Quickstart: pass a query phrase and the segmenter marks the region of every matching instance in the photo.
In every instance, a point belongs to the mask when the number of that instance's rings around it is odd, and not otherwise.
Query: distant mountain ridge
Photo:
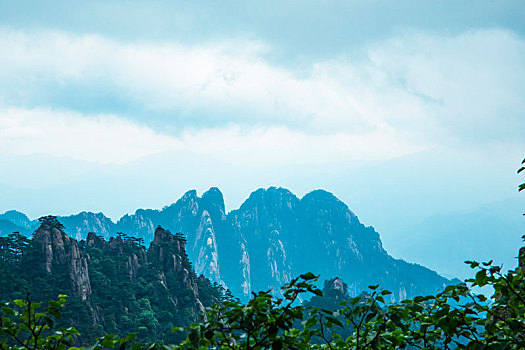
[[[371,227],[364,226],[347,206],[332,194],[323,190],[312,191],[300,199],[287,189],[271,187],[254,191],[239,208],[226,214],[223,196],[218,188],[212,187],[199,198],[195,190],[188,191],[176,202],[160,210],[140,209],[131,215],[125,215],[115,223],[101,213],[84,212],[74,215],[59,218],[67,233],[76,240],[85,239],[90,231],[107,238],[121,232],[144,239],[147,244],[153,240],[155,228],[159,225],[173,232],[181,232],[186,236],[187,242],[186,250],[196,272],[225,285],[236,295],[246,299],[253,291],[273,289],[278,295],[281,286],[298,274],[310,271],[321,275],[321,280],[339,276],[347,283],[350,295],[357,295],[369,285],[378,283],[384,288],[392,291],[396,300],[435,292],[451,281],[424,267],[393,258],[384,250],[378,233]],[[0,220],[8,221],[15,216],[21,233],[29,233],[35,224],[28,219],[24,221],[23,216],[10,212],[0,216]],[[5,231],[0,224],[0,233]]]

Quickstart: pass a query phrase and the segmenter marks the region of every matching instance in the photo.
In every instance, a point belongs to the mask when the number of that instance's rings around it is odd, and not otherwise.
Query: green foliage
[[[1,308],[0,329],[0,349],[57,349],[57,350],[70,348],[78,331],[73,327],[54,329],[55,322],[61,318],[61,310],[65,303],[67,296],[60,294],[58,300],[50,300],[46,308],[41,310],[42,303],[38,302],[36,303],[31,301],[28,293],[25,300],[17,299],[10,303],[4,303]]]
[[[370,286],[370,294],[343,301],[340,310],[331,310],[312,307],[294,306],[294,302],[300,294],[309,292],[317,295],[321,292],[310,283],[316,278],[310,274],[294,280],[286,287],[284,300],[272,298],[268,292],[257,293],[248,304],[229,303],[209,309],[207,322],[192,325],[184,330],[189,332],[187,339],[178,347],[185,349],[196,348],[212,348],[253,349],[278,348],[382,349],[406,348],[429,349],[521,349],[525,347],[525,277],[521,268],[503,275],[500,267],[485,263],[468,262],[479,270],[474,278],[466,282],[473,286],[492,286],[496,292],[490,302],[482,295],[474,295],[466,283],[448,287],[434,296],[418,297],[395,304],[386,302],[389,291],[380,291],[377,286]],[[352,330],[350,336],[344,338],[340,335],[347,327]],[[292,328],[299,320],[301,327]]]
[[[398,303],[390,303],[384,299],[391,293],[370,285],[370,292],[361,296],[344,300],[337,311],[298,304],[298,300],[308,295],[322,298],[322,292],[315,286],[318,276],[308,273],[294,279],[283,288],[283,298],[275,298],[269,291],[256,293],[245,306],[237,301],[228,301],[209,307],[203,321],[186,327],[175,327],[173,332],[185,334],[184,341],[172,345],[138,342],[136,333],[125,337],[109,334],[99,338],[85,349],[275,349],[455,349],[525,349],[525,274],[521,268],[505,273],[491,263],[467,262],[477,270],[475,277],[462,284],[447,287],[435,296],[418,297]],[[65,296],[60,296],[58,301],[51,301],[45,311],[39,311],[40,303],[33,303],[28,299],[15,301],[2,307],[0,340],[2,348],[68,348],[78,334],[74,328],[54,330],[55,320],[60,318],[61,310],[65,303]],[[492,298],[473,294],[469,286],[491,286],[495,290]],[[148,311],[150,306],[147,298],[139,301],[144,309],[145,327],[158,327]],[[342,338],[341,333],[346,327],[351,329],[350,335]]]
[[[205,322],[194,324],[184,329],[179,328],[174,331],[188,331],[188,337],[177,347],[182,349],[207,348],[249,348],[258,349],[273,348],[277,349],[284,348],[303,348],[307,346],[311,337],[308,329],[301,332],[293,327],[296,320],[302,320],[305,310],[302,306],[293,306],[301,294],[308,292],[321,295],[321,291],[310,282],[316,280],[318,276],[308,273],[296,278],[284,287],[284,298],[274,298],[269,291],[254,294],[252,299],[245,305],[235,301],[227,301],[222,304],[215,305],[208,309]]]

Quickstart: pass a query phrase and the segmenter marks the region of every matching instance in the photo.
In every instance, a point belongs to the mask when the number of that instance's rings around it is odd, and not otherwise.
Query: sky
[[[196,188],[200,193],[215,185],[224,193],[227,211],[238,207],[258,187],[283,186],[300,196],[319,187],[331,191],[350,206],[363,222],[378,228],[386,247],[396,252],[396,242],[409,226],[432,217],[518,197],[516,171],[525,153],[525,3],[521,1],[283,1],[131,1],[0,1],[0,211],[19,209],[33,218],[52,213],[63,215],[86,210],[104,213],[115,219],[138,208],[160,208],[177,200],[185,191]]]

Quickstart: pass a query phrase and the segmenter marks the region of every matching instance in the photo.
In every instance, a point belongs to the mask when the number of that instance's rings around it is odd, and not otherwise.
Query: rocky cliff
[[[88,261],[84,252],[79,249],[78,242],[70,237],[59,229],[49,224],[44,223],[36,230],[33,241],[40,250],[40,267],[44,269],[49,275],[53,275],[57,270],[64,271],[64,268],[67,274],[71,290],[85,302],[92,293],[89,276]]]
[[[223,296],[222,290],[203,276],[197,277],[186,253],[186,239],[180,234],[174,235],[159,226],[154,230],[152,242],[146,250],[142,240],[123,234],[107,239],[92,232],[88,232],[86,240],[78,241],[70,237],[64,232],[62,224],[52,215],[40,219],[41,223],[31,239],[23,239],[18,242],[15,235],[4,238],[7,247],[17,247],[17,259],[10,258],[9,251],[0,249],[0,262],[8,261],[0,271],[0,279],[10,281],[8,285],[2,286],[0,301],[21,297],[21,292],[27,290],[33,300],[50,300],[61,294],[68,294],[68,306],[59,326],[76,326],[84,337],[81,341],[91,342],[95,337],[108,333],[124,335],[135,332],[145,339],[177,342],[170,330],[176,326],[184,326],[199,320],[205,308],[220,301]]]
[[[342,202],[329,192],[317,190],[299,198],[286,189],[272,187],[254,191],[239,209],[226,213],[223,196],[219,189],[212,188],[199,197],[194,190],[186,192],[182,198],[161,210],[137,210],[133,215],[125,215],[116,224],[101,214],[84,213],[59,219],[64,223],[67,232],[83,238],[92,230],[105,237],[113,235],[120,231],[132,236],[143,238],[146,243],[155,242],[155,227],[160,225],[174,232],[181,232],[186,238],[186,251],[198,275],[203,274],[212,280],[231,289],[234,294],[242,298],[248,298],[252,291],[272,289],[278,295],[281,286],[295,276],[308,271],[321,275],[322,280],[338,275],[348,283],[348,292],[352,295],[357,295],[369,285],[379,283],[383,287],[392,291],[396,300],[421,294],[433,293],[451,281],[424,267],[393,258],[384,250],[378,233],[371,227],[364,226],[346,204]]]

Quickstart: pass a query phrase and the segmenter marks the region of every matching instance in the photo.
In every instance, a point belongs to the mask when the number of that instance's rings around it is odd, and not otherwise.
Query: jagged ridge
[[[88,233],[87,240],[79,242],[71,238],[56,225],[44,222],[36,231],[13,268],[21,272],[14,280],[23,281],[10,283],[3,292],[4,297],[18,293],[22,282],[36,300],[48,300],[61,293],[70,295],[70,314],[66,314],[62,322],[69,326],[73,325],[79,329],[86,342],[92,341],[94,337],[109,333],[126,334],[137,331],[143,339],[174,341],[170,328],[197,322],[204,311],[204,307],[217,303],[222,297],[222,290],[203,276],[197,277],[193,270],[185,250],[186,240],[180,235],[174,235],[160,227],[156,228],[153,240],[148,249],[141,245],[139,240],[123,235],[106,240],[92,232]]]
[[[187,238],[187,253],[195,265],[196,272],[230,288],[235,295],[246,298],[252,291],[273,289],[275,293],[279,293],[279,288],[294,276],[309,271],[321,274],[323,280],[338,275],[347,282],[350,294],[357,295],[369,285],[380,283],[383,287],[393,291],[396,300],[421,294],[433,293],[451,281],[422,266],[392,258],[383,248],[379,235],[372,227],[365,227],[347,205],[328,192],[321,190],[312,191],[300,199],[286,189],[272,187],[254,191],[239,209],[226,213],[223,196],[219,189],[212,188],[199,197],[194,190],[186,192],[177,202],[160,210],[138,210],[132,215],[125,215],[116,224],[102,214],[85,213],[60,218],[68,232],[74,233],[76,238],[86,237],[88,231],[94,231],[107,237],[121,230],[132,236],[141,237],[147,242],[153,241],[155,226],[161,225],[175,232],[182,232]]]

